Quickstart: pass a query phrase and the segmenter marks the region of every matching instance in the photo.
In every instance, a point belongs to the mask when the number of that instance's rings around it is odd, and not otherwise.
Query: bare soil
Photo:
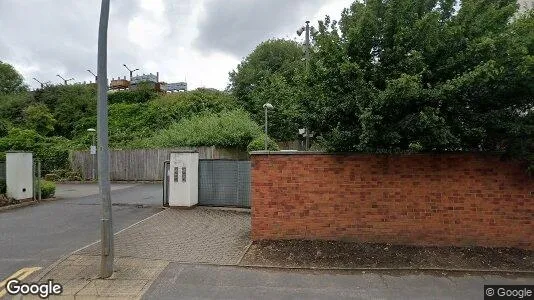
[[[0,194],[0,207],[9,205],[16,204],[20,203],[20,201],[15,200],[11,198],[9,198],[5,195],[4,194]]]
[[[374,244],[332,241],[282,240],[284,241],[264,241],[254,242],[244,256],[240,264],[245,265],[298,268],[375,268],[446,269],[491,270],[534,271],[534,251],[530,251],[512,248],[457,247],[438,247],[404,246],[384,244]]]

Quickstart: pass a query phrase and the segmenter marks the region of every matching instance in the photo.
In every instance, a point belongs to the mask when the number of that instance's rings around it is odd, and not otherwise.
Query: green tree
[[[46,136],[53,132],[56,121],[50,112],[47,106],[43,104],[36,104],[28,106],[25,110],[25,123],[28,128],[34,130],[40,134]]]
[[[32,102],[32,98],[30,94],[25,92],[20,92],[22,93],[0,95],[0,118],[7,120],[14,124],[19,125],[23,124],[24,118],[24,111],[27,106]]]
[[[80,134],[85,134],[86,128],[81,128],[78,124],[81,120],[85,125],[87,122],[87,118],[91,118],[96,116],[96,85],[91,85],[75,84],[73,85],[49,86],[35,92],[34,97],[36,102],[43,103],[48,107],[56,121],[54,134],[68,138],[72,138]],[[89,127],[96,127],[95,122]]]
[[[293,41],[278,39],[280,40],[270,40],[262,43],[238,65],[237,69],[229,73],[230,82],[229,89],[235,96],[239,104],[249,112],[257,123],[263,124],[264,113],[263,104],[269,102],[274,105],[275,109],[271,114],[270,123],[270,134],[277,140],[294,140],[297,136],[298,128],[303,124],[301,103],[303,96],[304,62],[302,61],[304,54],[302,47],[297,43]]]
[[[14,67],[9,64],[0,61],[0,95],[5,94],[3,95],[17,93],[27,91],[27,87],[24,83],[24,80],[21,74],[16,71]]]
[[[532,11],[517,17],[517,6],[515,0],[465,0],[460,2],[449,0],[395,0],[389,1],[369,0],[362,2],[355,2],[343,12],[339,24],[327,18],[320,24],[313,55],[309,85],[315,90],[309,109],[313,112],[314,130],[319,131],[329,149],[341,151],[392,151],[405,150],[428,151],[467,150],[507,150],[519,148],[532,138],[532,130],[529,126],[534,104],[534,62],[533,58],[534,20]]]

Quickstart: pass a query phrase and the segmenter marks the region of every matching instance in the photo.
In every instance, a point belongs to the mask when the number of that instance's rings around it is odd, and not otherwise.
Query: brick
[[[310,239],[349,240],[364,242],[385,242],[415,245],[458,246],[472,245],[498,247],[515,247],[534,250],[534,181],[525,174],[523,165],[514,161],[503,161],[496,155],[465,153],[458,154],[426,155],[422,154],[412,155],[322,154],[252,155],[252,235],[254,240],[271,239]]]

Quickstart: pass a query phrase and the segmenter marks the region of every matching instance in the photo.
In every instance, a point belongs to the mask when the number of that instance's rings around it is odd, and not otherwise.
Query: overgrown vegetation
[[[425,152],[434,151],[497,151],[534,162],[534,13],[529,11],[518,14],[516,0],[427,0],[356,1],[343,12],[339,22],[328,17],[319,22],[318,31],[313,37],[309,70],[305,68],[304,51],[298,42],[283,40],[270,40],[262,43],[229,74],[230,84],[226,92],[200,88],[189,92],[164,95],[155,93],[146,88],[109,94],[109,116],[110,146],[116,148],[206,146],[236,147],[251,150],[264,149],[261,125],[264,117],[263,103],[271,102],[275,109],[269,112],[269,135],[276,141],[296,140],[299,128],[307,127],[315,133],[315,144],[332,151],[392,152],[399,151]],[[7,150],[32,150],[43,162],[43,169],[48,172],[64,168],[69,149],[88,149],[92,138],[87,129],[96,127],[96,85],[48,86],[33,92],[28,91],[20,75],[10,65],[0,64],[0,153]],[[278,149],[272,140],[268,147]]]
[[[158,148],[168,148],[182,146],[196,146],[215,145],[223,147],[246,149],[249,144],[257,137],[261,136],[261,129],[250,117],[248,113],[242,110],[237,110],[218,113],[209,113],[197,115],[174,124],[158,133],[145,141],[142,145],[143,147]]]

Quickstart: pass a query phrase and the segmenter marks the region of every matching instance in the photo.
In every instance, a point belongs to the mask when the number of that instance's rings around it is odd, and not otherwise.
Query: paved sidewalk
[[[168,209],[150,217],[115,235],[115,272],[110,279],[99,279],[100,253],[100,243],[96,243],[76,252],[50,269],[44,271],[32,280],[42,282],[51,279],[63,285],[64,291],[60,298],[71,299],[139,299],[170,262],[183,262],[199,264],[237,265],[249,245],[250,217],[248,212],[225,210],[198,207],[190,210]]]
[[[175,262],[204,263],[223,265],[237,265],[244,254],[250,242],[250,217],[249,213],[198,207],[193,209],[184,210],[180,209],[169,209],[115,236],[115,257],[131,257],[166,260]],[[77,253],[88,255],[99,255],[100,251],[99,243]]]
[[[63,287],[63,293],[59,296],[53,296],[49,299],[97,299],[101,298],[122,299],[139,299],[150,286],[154,280],[164,269],[169,262],[164,261],[134,258],[119,258],[115,260],[115,267],[114,274],[108,279],[99,279],[100,256],[76,255],[71,255],[47,273],[42,275],[37,280],[44,283],[48,279],[53,279],[55,283],[60,283]],[[40,299],[37,297],[23,297],[25,299]],[[19,300],[21,297],[12,297]]]

